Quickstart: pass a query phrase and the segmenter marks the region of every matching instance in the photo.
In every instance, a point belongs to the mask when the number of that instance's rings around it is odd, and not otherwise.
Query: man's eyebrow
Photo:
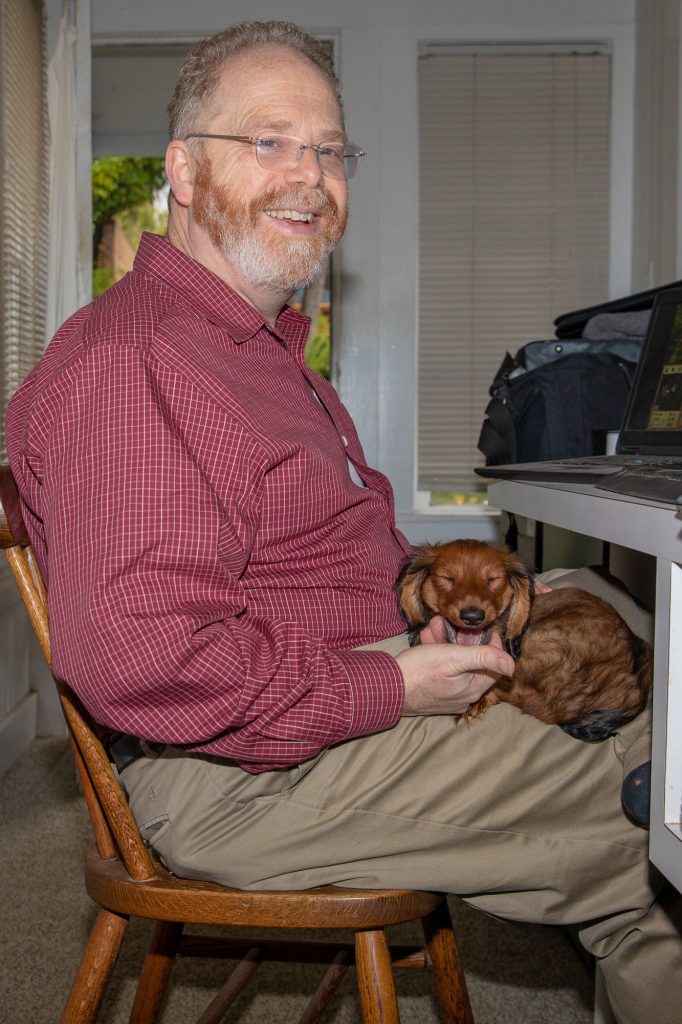
[[[348,138],[346,133],[343,129],[337,128],[339,129],[331,129],[321,132],[318,138],[318,142],[335,141],[347,142]]]
[[[247,118],[244,123],[244,130],[253,133],[259,131],[272,131],[276,132],[289,133],[292,128],[292,124],[287,119],[275,120],[255,115],[257,116]]]
[[[251,134],[259,132],[280,132],[284,134],[292,134],[298,137],[294,129],[294,125],[290,121],[283,119],[277,120],[256,118],[252,120],[250,118],[246,123],[246,130]],[[331,128],[321,131],[315,141],[318,142],[339,141],[346,142],[348,137],[342,128]]]

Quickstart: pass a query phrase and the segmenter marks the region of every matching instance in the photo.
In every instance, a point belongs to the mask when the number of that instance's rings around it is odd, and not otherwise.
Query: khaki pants
[[[682,944],[676,923],[654,899],[660,882],[647,859],[648,831],[631,824],[621,810],[620,793],[624,771],[647,759],[649,717],[647,712],[605,743],[590,745],[571,738],[556,727],[548,727],[506,705],[498,705],[476,722],[456,726],[449,716],[402,719],[394,729],[334,746],[303,765],[253,776],[229,763],[168,748],[159,758],[142,758],[121,774],[133,813],[145,836],[171,870],[182,876],[209,878],[243,888],[296,889],[331,883],[348,886],[421,888],[455,893],[488,913],[515,920],[580,925],[583,944],[599,958],[612,1005],[621,1024],[672,1024],[682,1019]],[[579,578],[575,581],[603,593],[604,581]],[[405,638],[393,638],[393,648],[402,647]]]

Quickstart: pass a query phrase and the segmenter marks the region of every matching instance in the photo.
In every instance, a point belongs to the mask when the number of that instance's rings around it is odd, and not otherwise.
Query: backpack
[[[620,428],[642,346],[642,340],[630,337],[595,340],[583,338],[532,342],[519,349],[514,357],[506,354],[489,390],[490,397],[478,443],[488,465],[588,456],[605,451],[606,433]]]

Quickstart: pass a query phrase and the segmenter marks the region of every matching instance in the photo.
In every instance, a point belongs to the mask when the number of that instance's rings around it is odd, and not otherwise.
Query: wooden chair
[[[86,891],[100,907],[60,1021],[81,1024],[96,1021],[131,915],[155,921],[148,952],[143,963],[130,1019],[135,1024],[152,1024],[158,1017],[176,954],[242,959],[201,1017],[198,1024],[218,1024],[251,976],[264,959],[326,963],[330,965],[301,1020],[310,1024],[318,1020],[349,965],[356,967],[362,1019],[365,1024],[393,1024],[400,1020],[392,967],[433,968],[444,1019],[449,1024],[474,1024],[447,904],[442,895],[423,891],[350,889],[331,886],[302,891],[243,891],[208,882],[182,879],[169,874],[145,846],[87,711],[65,685],[55,679],[96,840],[85,859]],[[51,658],[45,589],[23,521],[17,491],[7,465],[0,467],[0,539],[48,664]],[[294,934],[282,941],[183,935],[184,923],[279,928]],[[425,938],[425,949],[388,948],[385,927],[420,918]],[[296,929],[352,929],[355,943],[301,942]]]

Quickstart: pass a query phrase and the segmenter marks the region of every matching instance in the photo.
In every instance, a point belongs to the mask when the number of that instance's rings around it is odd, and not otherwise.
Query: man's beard
[[[204,160],[197,169],[192,207],[197,224],[206,231],[217,251],[253,286],[289,295],[311,283],[325,268],[328,257],[342,236],[347,222],[347,212],[341,213],[335,200],[322,185],[312,190],[297,184],[285,189],[272,189],[253,199],[247,204],[232,196],[228,189],[212,182],[210,162]],[[274,229],[269,238],[257,229],[265,211],[271,209],[313,210],[326,216],[323,229],[308,237],[287,239],[276,235]]]

